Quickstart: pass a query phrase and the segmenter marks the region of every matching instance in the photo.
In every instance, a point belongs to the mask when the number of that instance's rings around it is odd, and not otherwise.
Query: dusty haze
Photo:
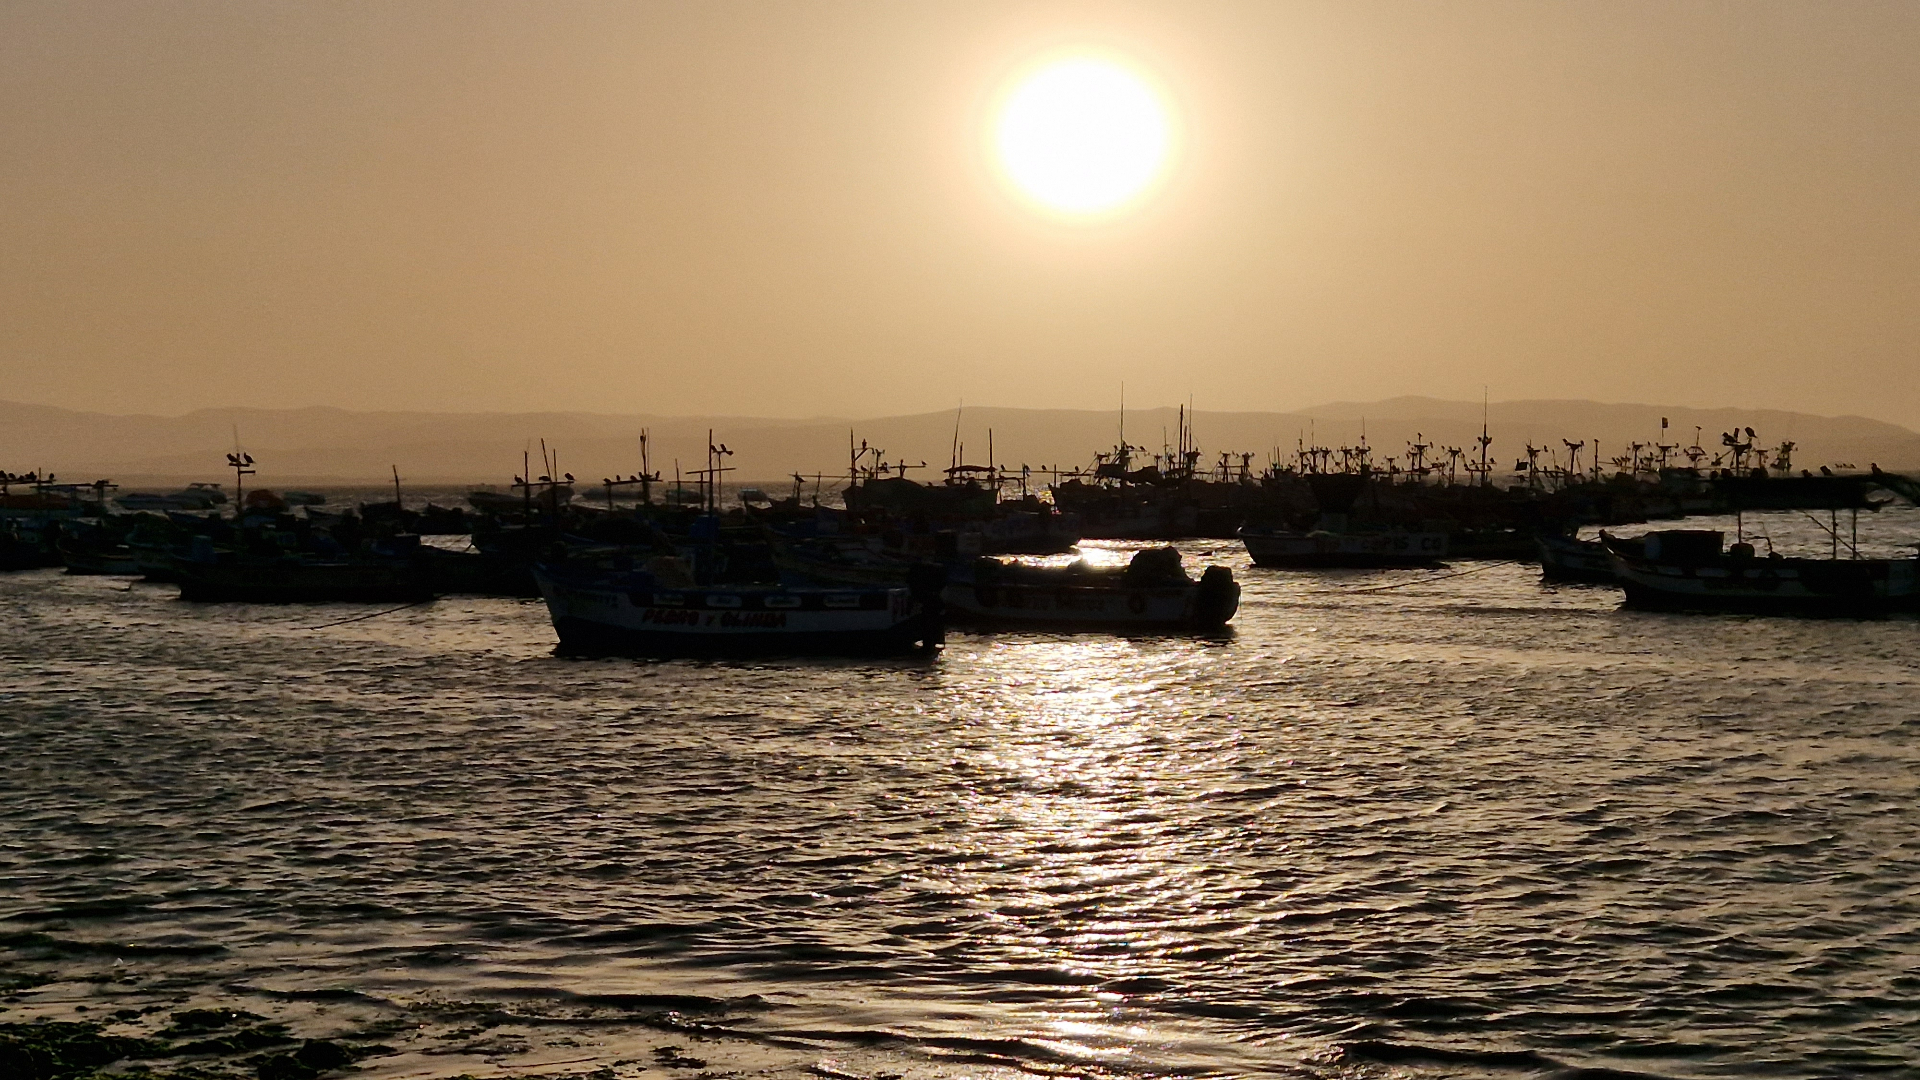
[[[87,3],[10,0],[0,11],[0,388],[7,399],[110,412],[181,412],[211,406],[797,416],[906,414],[970,403],[1095,409],[1193,400],[1213,411],[1298,409],[1321,400],[1394,397],[1592,398],[1849,413],[1920,425],[1920,306],[1920,4],[1735,3],[905,4]],[[1133,57],[1172,93],[1183,151],[1158,198],[1098,228],[1048,224],[1000,191],[981,152],[987,105],[1007,73],[1049,47],[1089,42]]]
[[[347,411],[328,407],[291,410],[211,409],[176,417],[85,413],[0,401],[0,460],[52,471],[69,482],[111,477],[127,485],[229,478],[220,465],[236,440],[258,459],[260,485],[384,482],[394,468],[410,483],[505,482],[543,442],[557,453],[561,468],[590,484],[612,473],[632,473],[640,467],[640,435],[649,432],[651,467],[671,479],[676,459],[685,470],[702,467],[709,431],[732,451],[733,480],[784,484],[791,473],[847,475],[850,439],[883,449],[888,461],[926,465],[907,474],[920,480],[937,480],[958,449],[965,464],[994,463],[1013,471],[1084,468],[1120,438],[1120,418],[1114,411],[983,408],[881,417],[784,419],[545,412],[458,414]],[[1920,469],[1920,432],[1859,417],[1825,417],[1765,410],[1707,410],[1570,401],[1471,403],[1404,397],[1383,402],[1326,404],[1302,413],[1199,412],[1191,429],[1211,468],[1222,452],[1247,453],[1256,472],[1273,459],[1287,461],[1301,440],[1335,446],[1354,444],[1364,434],[1383,468],[1390,457],[1405,461],[1407,443],[1416,439],[1431,445],[1430,459],[1444,461],[1448,445],[1472,456],[1485,419],[1502,478],[1530,444],[1543,449],[1542,466],[1568,459],[1563,440],[1585,443],[1580,463],[1589,464],[1595,443],[1606,458],[1629,453],[1630,443],[1690,445],[1698,425],[1703,447],[1717,452],[1719,432],[1752,425],[1762,446],[1793,440],[1795,464]],[[1154,454],[1177,440],[1177,409],[1129,410],[1124,431],[1128,442]]]

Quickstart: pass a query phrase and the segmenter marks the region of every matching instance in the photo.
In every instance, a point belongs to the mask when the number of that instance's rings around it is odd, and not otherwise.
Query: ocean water
[[[398,1052],[362,1064],[372,1076],[629,1075],[702,1065],[708,1075],[1443,1076],[1845,1077],[1920,1073],[1920,623],[1625,613],[1611,588],[1543,586],[1529,565],[1459,563],[1450,571],[1291,573],[1251,569],[1235,544],[1182,544],[1190,562],[1230,564],[1246,588],[1232,634],[1215,640],[956,634],[934,660],[713,663],[561,660],[539,603],[458,597],[415,608],[191,606],[168,587],[39,572],[0,576],[0,951],[1,1020],[220,1004],[321,1028],[373,1030]],[[1764,515],[1744,522],[1790,551],[1826,550],[1804,515]],[[1862,523],[1872,551],[1920,538],[1920,516],[1908,507]]]

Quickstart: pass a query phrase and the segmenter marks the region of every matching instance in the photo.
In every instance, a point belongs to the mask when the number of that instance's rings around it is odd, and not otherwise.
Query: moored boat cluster
[[[1247,458],[1203,473],[1183,431],[1182,453],[1139,464],[1124,443],[1086,469],[1034,486],[1029,472],[955,463],[942,483],[917,483],[873,448],[855,448],[842,486],[808,495],[803,476],[784,499],[750,487],[723,492],[726,447],[712,443],[707,468],[656,494],[657,474],[603,479],[605,501],[576,498],[577,482],[549,460],[546,474],[516,476],[510,492],[473,491],[466,507],[407,507],[396,482],[393,500],[334,507],[323,494],[241,489],[254,459],[231,454],[236,490],[199,482],[176,492],[111,495],[112,484],[61,485],[50,476],[0,474],[0,569],[63,565],[69,573],[134,575],[177,585],[185,601],[413,603],[462,592],[543,598],[564,650],[655,655],[895,652],[938,647],[949,624],[972,629],[1149,634],[1219,633],[1235,617],[1241,587],[1227,566],[1188,567],[1170,541],[1237,537],[1255,567],[1280,570],[1441,566],[1453,559],[1538,559],[1548,580],[1618,584],[1631,607],[1873,615],[1917,607],[1915,559],[1863,559],[1839,518],[1920,494],[1920,484],[1893,473],[1794,475],[1784,464],[1581,473],[1521,468],[1505,483],[1469,463],[1467,482],[1423,468],[1375,470],[1365,449],[1302,448],[1292,463],[1252,475]],[[1788,558],[1709,530],[1665,529],[1638,539],[1580,539],[1579,529],[1667,517],[1789,507],[1828,514],[1832,544],[1827,558]],[[1084,539],[1144,541],[1136,550],[1074,553]]]

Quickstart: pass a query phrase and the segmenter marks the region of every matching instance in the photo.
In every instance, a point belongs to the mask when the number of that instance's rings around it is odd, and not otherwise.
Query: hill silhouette
[[[676,457],[685,470],[701,467],[708,430],[734,451],[735,478],[776,483],[791,473],[845,474],[850,437],[884,449],[889,460],[928,465],[907,475],[932,479],[952,461],[957,435],[966,463],[986,464],[990,438],[996,463],[1040,471],[1081,467],[1122,438],[1118,412],[987,407],[886,417],[785,419],[545,412],[482,414],[353,411],[335,408],[202,410],[180,416],[114,415],[0,402],[0,469],[51,469],[66,479],[114,478],[124,484],[219,478],[224,455],[237,442],[258,458],[263,485],[376,482],[396,466],[409,483],[504,483],[520,470],[524,450],[538,456],[541,439],[559,453],[560,467],[587,482],[639,469],[639,434],[649,430],[652,465],[671,478]],[[1531,442],[1565,458],[1564,440],[1581,441],[1612,458],[1633,442],[1687,445],[1696,437],[1713,450],[1720,432],[1752,426],[1765,446],[1794,440],[1796,466],[1879,464],[1888,469],[1920,468],[1920,434],[1884,421],[1777,411],[1540,400],[1493,402],[1485,411],[1494,459],[1508,471]],[[1481,403],[1405,397],[1372,402],[1339,402],[1293,412],[1198,411],[1191,423],[1209,465],[1223,452],[1251,452],[1257,469],[1273,456],[1288,457],[1300,440],[1350,446],[1364,433],[1379,459],[1402,456],[1410,439],[1471,452],[1483,418]],[[1174,441],[1178,409],[1154,408],[1127,412],[1124,438],[1153,452]]]

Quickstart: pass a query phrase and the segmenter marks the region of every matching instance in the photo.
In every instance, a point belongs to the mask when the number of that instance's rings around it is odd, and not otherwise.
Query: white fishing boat
[[[813,654],[846,655],[898,654],[937,647],[942,639],[938,597],[908,585],[888,586],[753,584],[699,585],[656,564],[653,569],[613,569],[562,562],[537,565],[533,573],[565,652],[667,657]]]
[[[121,508],[131,511],[206,511],[225,504],[229,500],[219,484],[196,482],[179,491],[169,494],[142,492],[122,494],[115,500]]]
[[[1250,526],[1241,528],[1238,532],[1253,562],[1260,567],[1300,569],[1426,567],[1439,563],[1447,554],[1447,534],[1440,532],[1395,530],[1351,531],[1328,529],[1297,531]]]

